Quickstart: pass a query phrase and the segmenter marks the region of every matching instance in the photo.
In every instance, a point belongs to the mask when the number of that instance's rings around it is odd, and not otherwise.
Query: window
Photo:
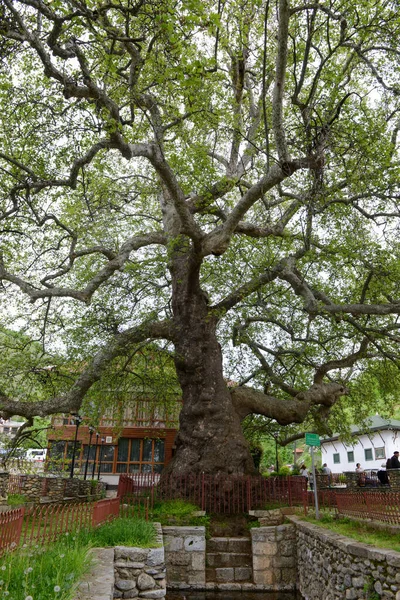
[[[74,441],[62,441],[56,441],[50,442],[49,449],[47,466],[47,470],[52,471],[68,471],[71,467],[73,454],[74,456],[74,465],[76,468],[80,464],[81,446],[81,442],[77,441],[74,454]]]
[[[367,449],[364,449],[365,460],[368,461],[374,460],[373,459],[373,453],[371,448]]]
[[[117,473],[153,472],[160,473],[164,465],[164,458],[165,444],[164,440],[147,438],[143,439],[136,439],[120,438],[118,443],[117,462]]]
[[[340,454],[338,453],[334,453],[333,456],[333,463],[336,464],[340,464]]]
[[[381,459],[385,459],[386,457],[385,451],[385,447],[381,447],[379,448],[375,448],[375,459],[377,460]]]
[[[347,454],[348,462],[350,463],[354,463],[354,451],[348,451]]]

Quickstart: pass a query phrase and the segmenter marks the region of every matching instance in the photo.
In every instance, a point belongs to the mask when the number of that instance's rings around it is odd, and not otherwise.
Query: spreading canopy
[[[226,410],[225,392],[239,421],[256,412],[284,424],[306,423],[308,427],[323,427],[329,414],[341,415],[339,399],[354,389],[353,380],[361,375],[364,386],[370,369],[381,375],[389,393],[397,384],[400,299],[398,222],[400,51],[397,45],[400,27],[396,1],[328,2],[237,0],[218,1],[124,0],[3,0],[0,10],[1,52],[0,85],[1,121],[0,180],[2,316],[5,324],[41,342],[45,351],[68,357],[69,375],[48,398],[20,397],[11,384],[2,381],[0,408],[2,415],[43,415],[80,410],[86,395],[112,372],[128,373],[137,349],[150,342],[173,355],[185,403],[181,423],[193,417],[195,404],[203,419],[199,432],[210,428],[203,411]],[[209,385],[207,371],[215,363],[233,383],[226,393],[217,374]],[[182,444],[192,443],[182,432]]]

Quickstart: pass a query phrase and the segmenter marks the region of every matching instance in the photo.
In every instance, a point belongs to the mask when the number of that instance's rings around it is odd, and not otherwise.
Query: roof
[[[400,420],[390,419],[385,419],[377,415],[375,415],[368,418],[367,423],[364,427],[357,425],[350,425],[351,435],[360,435],[371,432],[376,431],[391,430],[393,431],[400,430]],[[322,438],[321,441],[323,443],[331,441],[336,440],[340,437],[340,434],[336,433],[332,437],[326,438]]]

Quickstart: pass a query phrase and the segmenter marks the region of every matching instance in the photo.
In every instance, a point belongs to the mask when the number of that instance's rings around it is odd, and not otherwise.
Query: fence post
[[[251,509],[251,484],[250,475],[247,479],[246,483],[247,493],[247,511],[248,513]]]

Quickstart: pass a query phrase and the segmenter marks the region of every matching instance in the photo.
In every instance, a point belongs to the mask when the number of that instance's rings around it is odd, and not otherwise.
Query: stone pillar
[[[205,527],[201,526],[193,526],[181,527],[169,526],[163,528],[163,532],[165,555],[165,559],[167,570],[167,583],[170,588],[187,588],[191,585],[200,585],[205,586],[205,553],[206,549],[205,532]]]
[[[166,595],[166,576],[164,548],[162,547],[148,549],[127,547],[116,547],[114,551],[114,599],[118,598],[129,599],[138,598],[153,600],[164,598]],[[157,536],[157,542],[162,543],[162,536],[161,525],[156,522]]]
[[[252,550],[253,558],[253,573],[254,583],[269,586],[276,586],[280,585],[291,586],[295,588],[297,576],[296,559],[296,534],[294,525],[281,525],[277,526],[255,528],[251,529]]]

